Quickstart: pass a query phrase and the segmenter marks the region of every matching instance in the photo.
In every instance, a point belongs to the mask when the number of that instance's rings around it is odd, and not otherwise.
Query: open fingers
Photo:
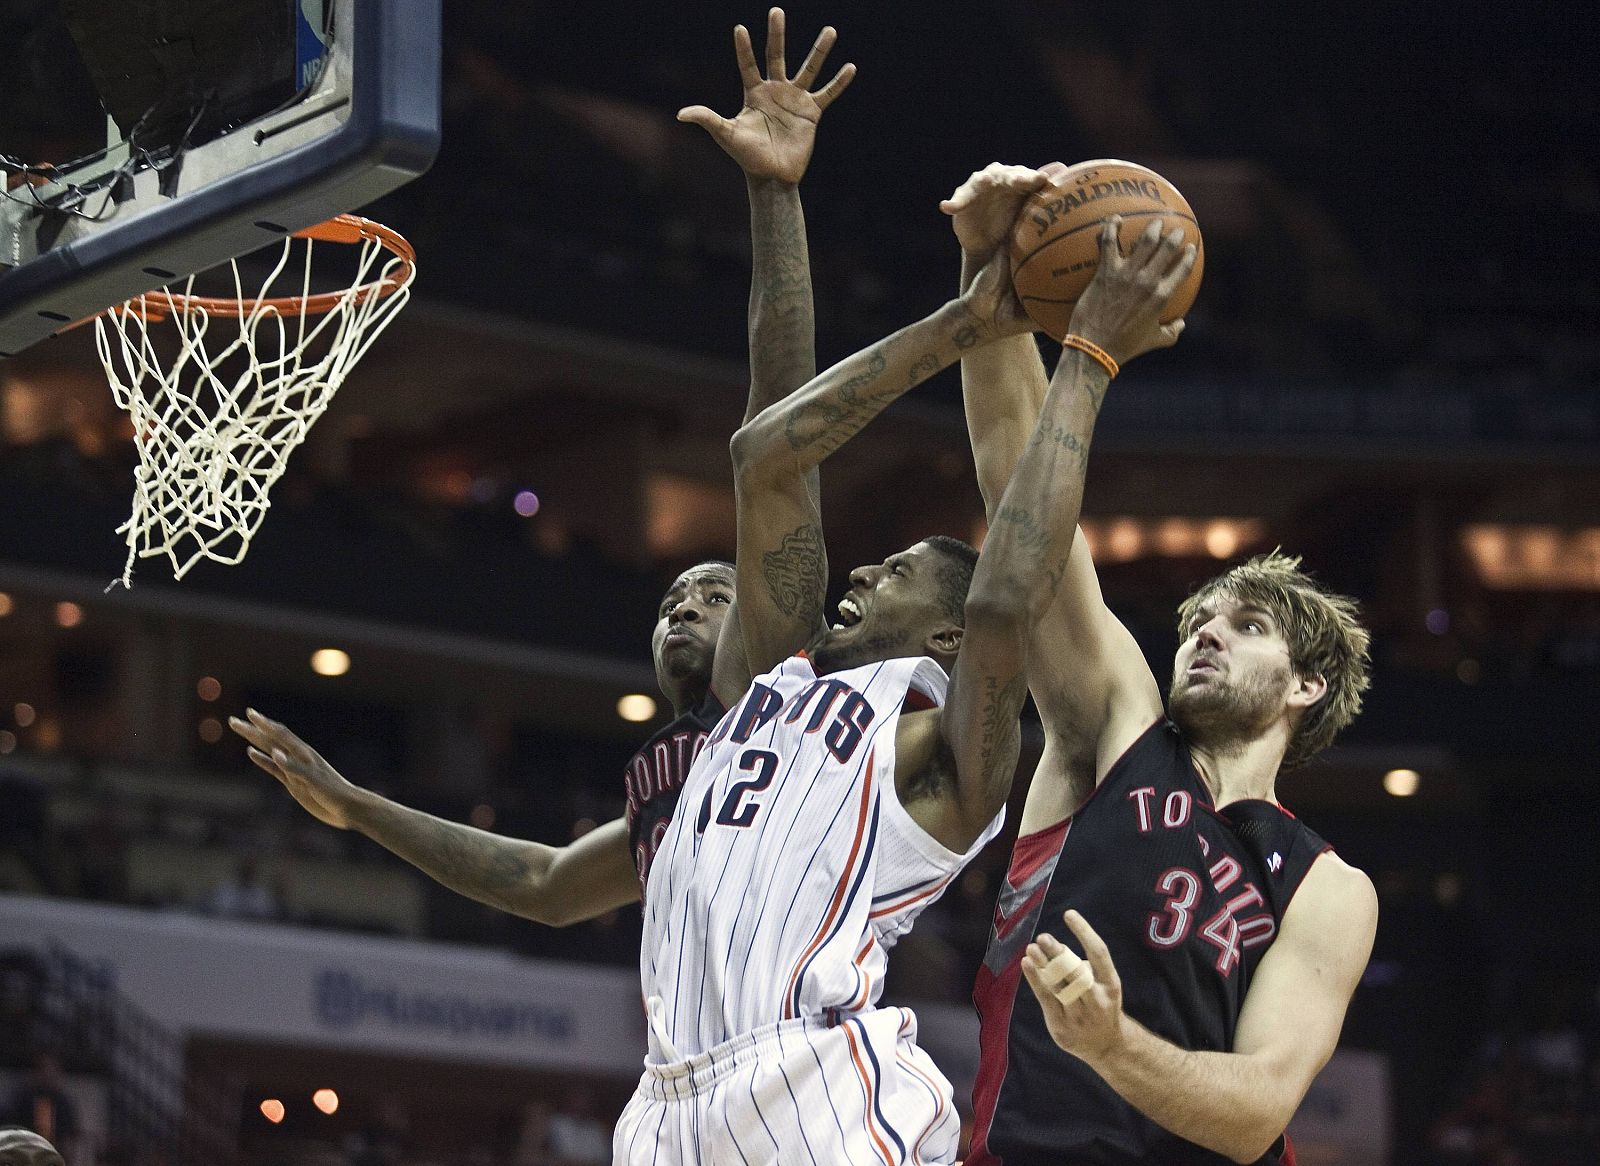
[[[270,755],[276,756],[281,753],[286,761],[302,766],[310,766],[317,755],[311,748],[286,726],[265,716],[251,707],[245,711],[251,726],[256,732],[253,738],[239,730],[235,730]]]
[[[787,81],[785,35],[786,29],[784,11],[780,8],[774,7],[769,10],[766,46],[767,80]]]
[[[836,30],[831,26],[827,26],[822,29],[802,64],[792,80],[796,85],[808,89],[820,73],[827,56],[837,39]]]
[[[254,746],[249,746],[247,750],[247,758],[260,768],[281,782],[285,780],[285,776],[280,766],[268,755]]]
[[[752,42],[747,28],[741,24],[735,26],[733,35],[736,59],[743,87],[747,89],[753,88],[761,83],[762,79],[756,60]]]
[[[708,107],[701,105],[682,108],[675,117],[680,122],[699,125],[714,137],[718,137],[726,132],[727,120]]]
[[[1043,983],[1039,967],[1028,956],[1024,956],[1021,962],[1022,973],[1042,1005],[1047,1006],[1055,1002],[1054,994]]]
[[[844,64],[827,85],[813,94],[813,99],[820,110],[826,110],[848,87],[856,75],[857,69],[853,63]]]
[[[1121,265],[1124,260],[1119,240],[1121,221],[1120,216],[1112,215],[1107,218],[1102,225],[1100,236],[1100,262],[1102,266],[1115,268]]]
[[[1162,220],[1153,218],[1139,234],[1130,251],[1128,258],[1136,272],[1141,270],[1149,264],[1162,243]]]
[[[1191,273],[1197,260],[1198,250],[1193,244],[1182,246],[1183,231],[1177,230],[1168,234],[1155,261],[1164,272],[1157,284],[1157,293],[1164,299],[1169,298]]]
[[[1098,982],[1109,986],[1120,983],[1108,948],[1084,917],[1077,910],[1068,910],[1064,915],[1064,919],[1084,949],[1085,955]]]

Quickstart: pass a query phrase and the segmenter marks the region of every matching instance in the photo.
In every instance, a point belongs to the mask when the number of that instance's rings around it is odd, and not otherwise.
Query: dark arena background
[[[622,813],[626,760],[671,711],[657,698],[648,645],[661,592],[683,566],[734,551],[729,438],[743,411],[750,230],[740,171],[678,108],[738,109],[731,25],[763,35],[762,7],[444,1],[443,147],[428,174],[363,209],[416,244],[414,300],[358,367],[290,464],[247,559],[172,579],[155,559],[119,589],[135,446],[83,328],[0,362],[0,1124],[47,1125],[70,1166],[237,1163],[243,1166],[540,1166],[601,1162],[645,1048],[638,993],[639,909],[557,930],[454,896],[363,837],[319,824],[248,760],[225,720],[252,706],[292,726],[353,781],[445,818],[559,845]],[[824,117],[804,184],[822,366],[929,312],[954,292],[959,255],[938,201],[984,163],[1124,157],[1158,169],[1185,193],[1207,235],[1205,283],[1177,348],[1143,358],[1116,385],[1099,428],[1083,523],[1110,605],[1166,676],[1177,602],[1222,566],[1282,545],[1332,587],[1359,597],[1374,635],[1375,678],[1365,711],[1333,750],[1278,785],[1283,802],[1374,878],[1382,904],[1376,946],[1335,1057],[1295,1118],[1302,1164],[1560,1166],[1600,1162],[1596,812],[1600,748],[1600,175],[1589,5],[1288,5],[929,0],[913,6],[796,3],[788,8],[791,67],[825,22],[860,76]],[[984,525],[953,372],[896,405],[823,472],[835,597],[849,568],[936,530],[979,542]],[[969,995],[1041,734],[1031,719],[1009,827],[895,952],[885,999],[917,1008],[929,1048],[966,1106],[977,1049]],[[53,3],[0,0],[0,152],[27,159],[70,158],[104,143],[105,118]]]

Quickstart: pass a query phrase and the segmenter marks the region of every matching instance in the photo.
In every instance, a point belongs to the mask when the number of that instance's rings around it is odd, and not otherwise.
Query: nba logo
[[[327,50],[327,35],[324,0],[298,0],[294,6],[296,33],[296,87],[303,90],[315,83],[321,74],[322,62]]]

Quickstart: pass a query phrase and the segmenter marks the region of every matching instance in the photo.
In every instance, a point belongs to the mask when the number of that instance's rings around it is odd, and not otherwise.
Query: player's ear
[[[1328,685],[1325,677],[1319,674],[1313,674],[1306,676],[1296,676],[1294,684],[1289,694],[1288,702],[1291,708],[1305,710],[1319,702],[1327,693]]]
[[[929,636],[926,645],[929,656],[953,656],[959,651],[964,629],[954,624],[945,626]]]

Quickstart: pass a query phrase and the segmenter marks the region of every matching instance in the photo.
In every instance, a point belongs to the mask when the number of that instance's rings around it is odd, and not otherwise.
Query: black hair
[[[733,581],[736,585],[737,577],[736,567],[734,563],[719,559],[706,559],[694,563],[675,574],[673,580],[662,593],[663,598],[669,593],[676,582],[683,574],[705,568],[716,568],[725,569],[729,575],[734,576]]]
[[[978,551],[968,543],[948,535],[934,535],[921,540],[942,554],[943,563],[938,571],[939,599],[943,615],[964,628],[966,599],[979,555]]]

